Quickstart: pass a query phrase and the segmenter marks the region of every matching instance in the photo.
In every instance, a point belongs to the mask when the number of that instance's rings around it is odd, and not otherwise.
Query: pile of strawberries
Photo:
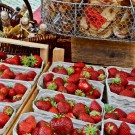
[[[132,131],[128,124],[127,124],[124,122],[121,123],[119,127],[118,126],[118,125],[113,122],[106,122],[104,126],[104,131],[106,135],[135,135],[135,134],[131,133]]]
[[[86,105],[80,102],[76,103],[72,100],[66,100],[65,96],[62,94],[56,94],[53,98],[46,96],[48,97],[42,97],[42,98],[35,101],[35,104],[37,108],[45,111],[51,112],[57,114],[63,114],[68,117],[81,120],[87,122],[93,123],[97,123],[101,121],[102,119],[102,109],[100,105],[97,101],[93,100],[90,105],[91,106],[86,106]]]
[[[74,128],[73,122],[72,122],[70,118],[63,116],[58,115],[49,122],[45,121],[46,120],[41,120],[36,123],[36,120],[34,116],[33,115],[29,115],[25,120],[21,121],[18,125],[17,131],[18,135],[24,135],[28,134],[33,135],[88,135],[89,133],[93,133],[93,135],[99,135],[99,131],[97,127],[95,125],[91,124],[86,125],[81,129]]]
[[[9,120],[12,115],[14,111],[14,109],[10,106],[5,106],[2,111],[1,113],[0,111],[0,129],[2,129]]]
[[[33,81],[37,73],[34,71],[30,71],[26,73],[24,73],[24,74],[20,72],[21,73],[16,73],[16,74],[7,66],[3,64],[0,64],[0,78],[5,79],[13,79],[18,80],[29,81]]]
[[[106,103],[105,108],[106,113],[104,117],[106,119],[108,119],[109,118],[122,121],[127,122],[133,124],[135,124],[135,111],[132,112],[132,110],[130,113],[126,113],[125,111],[118,107],[114,107],[107,104]]]
[[[18,56],[16,55],[12,57],[7,57],[7,54],[4,52],[0,51],[0,58],[1,62],[2,62],[13,65],[21,65],[29,67],[40,68],[42,64],[42,60],[40,56],[39,55],[35,55],[25,56],[26,55],[22,56]]]
[[[86,79],[80,79],[79,74],[73,74],[67,78],[55,77],[53,73],[48,73],[44,76],[43,80],[43,84],[44,84],[43,88],[53,90],[57,90],[57,91],[66,93],[75,95],[79,96],[86,97],[93,99],[97,99],[100,98],[101,94],[101,92],[90,84]]]
[[[63,66],[59,66],[59,65],[53,68],[52,71],[52,72],[65,75],[69,75],[70,76],[74,74],[78,74],[79,78],[84,78],[92,80],[101,81],[102,81],[106,78],[105,73],[106,72],[102,69],[97,70],[97,71],[92,67],[94,66],[86,66],[86,64],[82,62],[77,62],[72,66],[68,66],[70,67],[66,68]]]
[[[24,85],[19,83],[15,83],[14,87],[6,86],[4,84],[0,83],[0,102],[15,102],[21,100],[22,97],[25,93],[27,89],[25,85],[24,87]]]

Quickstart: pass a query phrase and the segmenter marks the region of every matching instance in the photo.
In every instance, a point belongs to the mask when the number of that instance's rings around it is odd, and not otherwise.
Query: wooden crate
[[[110,41],[101,41],[85,39],[77,38],[72,38],[71,41],[71,57],[73,62],[81,61],[92,64],[105,65],[103,66],[114,65],[124,67],[135,67],[135,43],[114,42]]]
[[[36,49],[40,48],[40,55],[43,60],[45,64],[44,70],[42,71],[46,71],[49,67],[50,63],[48,63],[48,54],[49,46],[45,44],[34,43],[30,42],[22,41],[4,38],[0,38],[0,43],[7,43],[7,46],[8,48],[8,44],[12,44],[16,45],[29,47],[36,48],[38,48]],[[6,130],[4,134],[5,135],[10,135],[12,134],[12,130],[15,123],[17,119],[20,115],[22,111],[29,102],[29,100],[31,97],[36,88],[37,81],[37,79],[35,83],[32,88],[32,89],[29,93],[25,100],[23,102],[19,109],[17,111],[15,116],[13,120],[10,124],[8,128]],[[10,52],[9,53],[10,55]]]

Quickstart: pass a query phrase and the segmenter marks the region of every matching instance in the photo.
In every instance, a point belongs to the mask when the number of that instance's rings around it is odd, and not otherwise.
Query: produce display
[[[72,75],[68,77],[51,73],[44,73],[39,79],[38,84],[38,88],[41,89],[45,89],[57,91],[66,93],[83,97],[85,97],[93,99],[102,99],[103,92],[104,86],[102,83],[93,81],[89,81],[86,79],[80,79],[79,75],[77,74],[72,74]]]

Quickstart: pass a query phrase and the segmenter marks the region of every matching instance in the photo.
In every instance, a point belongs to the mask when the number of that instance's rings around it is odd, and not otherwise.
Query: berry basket
[[[93,39],[100,40],[122,41],[134,41],[134,18],[133,16],[134,12],[132,4],[132,2],[123,0],[119,1],[110,1],[106,2],[105,0],[70,0],[42,0],[42,7],[41,14],[43,22],[47,24],[47,27],[49,31],[62,35],[64,35],[74,37]]]

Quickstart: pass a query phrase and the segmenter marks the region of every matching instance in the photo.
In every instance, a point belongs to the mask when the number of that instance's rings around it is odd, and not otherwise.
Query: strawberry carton
[[[30,83],[32,86],[38,77],[40,73],[40,72],[36,70],[32,70],[31,68],[26,68],[20,67],[19,69],[16,65],[16,67],[11,65],[9,66],[4,65],[6,64],[0,64],[0,74],[1,72],[0,76],[0,80],[8,80],[13,79],[11,80],[16,81],[20,80],[23,81],[27,82],[26,81]]]
[[[106,78],[106,72],[105,68],[101,67],[103,66],[86,65],[85,63],[81,62],[72,63],[64,62],[53,62],[49,69],[49,71],[59,74],[67,75],[70,76],[74,74],[79,74],[80,78],[85,78],[91,80],[98,81],[104,83]]]
[[[38,89],[41,90],[43,89],[57,91],[66,93],[74,95],[79,96],[85,99],[87,98],[96,99],[100,99],[101,101],[103,94],[104,86],[105,85],[100,82],[89,80],[83,78],[79,78],[77,74],[76,74],[69,76],[62,75],[51,72],[45,72],[47,73],[43,73],[40,77],[37,84]]]
[[[14,118],[16,110],[17,109],[13,109],[15,108],[11,106],[6,104],[0,104],[0,134],[4,134],[5,130],[7,129],[11,122]]]
[[[18,109],[24,100],[27,96],[31,89],[31,85],[29,83],[25,82],[25,83],[22,81],[15,81],[17,82],[10,80],[0,80],[0,105],[6,104],[5,103],[10,105],[17,109]]]
[[[25,113],[21,115],[14,127],[13,130],[13,134],[16,135],[32,134],[32,135],[36,134],[41,135],[66,135],[68,134],[73,135],[77,134],[78,135],[85,135],[92,132],[95,135],[101,135],[101,132],[97,126],[93,124],[89,124],[84,122],[77,123],[70,119],[70,118],[63,116],[52,117],[47,115],[42,115],[32,112],[28,112],[30,113]]]
[[[8,66],[13,65],[11,66],[15,67],[17,66],[18,68],[23,66],[23,68],[27,67],[27,68],[29,67],[34,69],[31,70],[37,70],[42,71],[44,65],[44,61],[42,59],[39,55],[32,55],[32,54],[29,56],[24,56],[26,55],[21,56],[15,55],[8,55],[4,52],[0,51],[0,57],[1,63],[3,63],[7,65]]]
[[[102,117],[103,117],[104,105],[100,100],[94,100],[88,99],[87,101],[82,99],[75,98],[68,94],[63,93],[57,93],[53,91],[40,91],[37,96],[35,100],[33,102],[33,106],[34,112],[46,115],[54,116],[56,114],[63,114],[70,118],[74,119],[74,121],[78,122],[83,121],[96,124],[101,125]]]
[[[102,126],[102,134],[105,135],[134,135],[135,133],[135,126],[129,124],[125,122],[121,122],[116,120],[110,119],[106,119],[108,120],[104,120]]]
[[[113,104],[117,106],[121,106],[121,105],[129,107],[134,107],[135,105],[135,97],[134,92],[135,86],[135,82],[128,82],[128,81],[123,79],[123,80],[120,81],[120,78],[111,78],[106,80],[107,94],[107,99],[109,104]]]

